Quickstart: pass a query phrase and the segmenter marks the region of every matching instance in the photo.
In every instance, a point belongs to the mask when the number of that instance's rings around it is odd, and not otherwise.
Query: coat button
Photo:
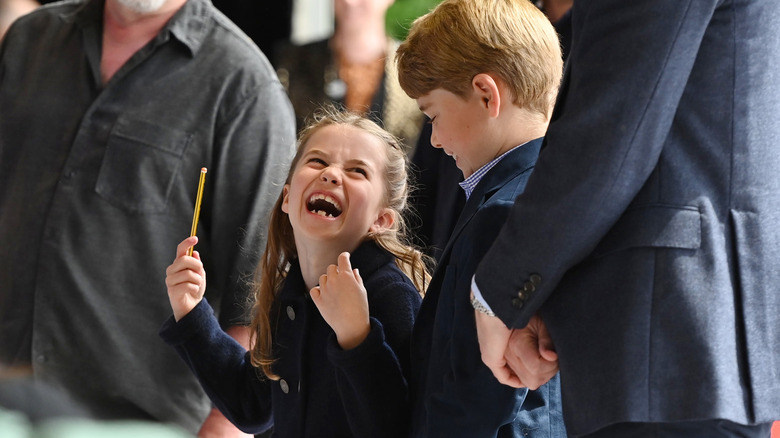
[[[295,312],[292,306],[287,306],[286,311],[287,315],[290,320],[295,320],[296,314],[295,316]]]
[[[287,382],[283,379],[280,379],[279,383],[280,385],[280,387],[283,393],[287,394],[289,391],[289,386]]]
[[[521,300],[525,301],[527,298],[526,292],[521,290],[517,293],[517,297]]]
[[[534,292],[536,288],[536,285],[532,282],[529,280],[530,281],[526,281],[523,286],[523,291],[526,292]]]
[[[512,301],[512,305],[515,309],[519,309],[518,310],[522,308],[524,304],[524,301],[519,298],[513,298]]]
[[[541,275],[534,273],[529,276],[529,281],[534,284],[532,285],[539,286],[541,283],[542,279]]]

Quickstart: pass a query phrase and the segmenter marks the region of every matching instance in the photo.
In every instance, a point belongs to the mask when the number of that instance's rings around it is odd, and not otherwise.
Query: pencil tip
[[[206,173],[207,172],[207,168],[206,167],[202,167],[201,170],[202,173]]]

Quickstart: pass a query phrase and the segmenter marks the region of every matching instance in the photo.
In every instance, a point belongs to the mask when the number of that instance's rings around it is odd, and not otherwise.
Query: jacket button
[[[280,385],[280,387],[283,393],[287,394],[289,391],[289,386],[287,382],[283,379],[280,379],[279,383]]]
[[[535,286],[539,286],[541,283],[542,279],[541,275],[534,273],[529,276],[529,281]]]
[[[534,283],[529,280],[530,281],[526,281],[523,286],[523,291],[526,292],[534,292],[536,287]]]
[[[525,301],[527,298],[526,292],[521,290],[517,293],[517,297],[521,300]]]
[[[512,301],[512,305],[515,309],[519,309],[518,310],[522,308],[524,304],[524,301],[519,298],[513,298]]]
[[[286,311],[287,315],[290,320],[295,320],[296,314],[295,316],[295,312],[292,306],[287,306]]]

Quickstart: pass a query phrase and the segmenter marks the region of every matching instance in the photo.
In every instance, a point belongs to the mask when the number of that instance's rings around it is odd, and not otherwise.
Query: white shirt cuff
[[[475,276],[472,276],[471,286],[471,290],[474,295],[475,298],[486,308],[490,311],[492,312],[492,310],[483,297],[477,285],[475,280]]]

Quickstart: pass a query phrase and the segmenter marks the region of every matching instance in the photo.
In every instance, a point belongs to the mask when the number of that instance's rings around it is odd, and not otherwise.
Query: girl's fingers
[[[202,281],[203,277],[196,272],[192,270],[188,269],[184,269],[170,274],[166,276],[166,285],[169,287],[174,287],[181,284],[188,283],[200,285]]]
[[[325,277],[330,276],[335,279],[337,275],[345,272],[349,272],[352,270],[351,265],[349,259],[350,256],[348,252],[342,252],[338,258],[337,265],[333,264],[329,265],[324,275],[320,277],[320,285],[322,285],[322,278]]]
[[[320,286],[314,286],[310,291],[310,295],[315,303],[315,304],[318,303],[320,298],[321,294]]]
[[[350,272],[352,269],[350,261],[350,256],[349,252],[342,252],[338,258],[338,272]]]
[[[197,244],[198,240],[198,236],[191,236],[182,241],[177,247],[177,253],[176,257],[178,258],[182,256],[187,254],[189,248]]]
[[[205,279],[206,276],[206,272],[204,267],[202,263],[200,255],[198,251],[193,251],[193,257],[197,260],[199,268],[198,271],[201,276]]]
[[[166,275],[170,276],[182,271],[190,270],[201,274],[201,275],[205,276],[205,272],[202,264],[199,259],[194,258],[180,257],[175,260],[166,270]]]
[[[353,274],[358,284],[363,288],[364,288],[364,286],[362,278],[359,273],[359,270],[356,268],[353,269]]]

